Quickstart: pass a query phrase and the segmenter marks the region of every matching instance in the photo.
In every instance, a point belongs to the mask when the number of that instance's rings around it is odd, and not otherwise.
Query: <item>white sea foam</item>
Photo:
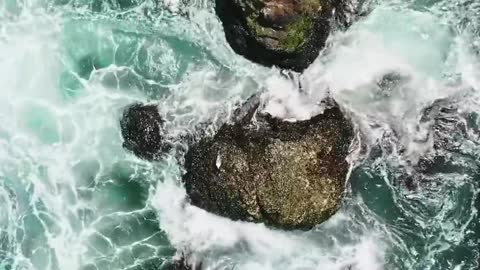
[[[159,211],[162,227],[166,232],[174,245],[191,254],[193,260],[202,261],[205,267],[222,268],[233,264],[242,269],[275,269],[280,265],[289,269],[344,269],[348,266],[358,270],[377,269],[383,269],[384,261],[383,255],[385,247],[380,235],[376,235],[374,231],[359,235],[346,231],[344,237],[351,238],[352,243],[348,244],[337,242],[335,232],[339,226],[356,226],[352,221],[352,217],[345,213],[338,213],[339,217],[334,218],[325,223],[319,230],[324,232],[322,238],[317,241],[311,238],[309,233],[296,232],[292,233],[270,229],[264,225],[245,222],[237,222],[211,214],[185,202],[185,191],[174,179],[178,174],[173,171],[174,175],[167,177],[165,182],[158,184],[156,193],[152,198],[152,204]]]

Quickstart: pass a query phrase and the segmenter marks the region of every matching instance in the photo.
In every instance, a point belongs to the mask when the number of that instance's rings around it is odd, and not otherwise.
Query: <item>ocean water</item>
[[[293,74],[289,80],[279,70],[256,65],[235,54],[226,43],[221,23],[215,15],[213,1],[143,0],[0,0],[0,270],[160,270],[165,263],[187,252],[191,261],[202,261],[204,269],[367,270],[397,269],[440,270],[475,270],[480,268],[480,127],[480,2],[473,0],[385,0],[352,2],[351,27],[335,28],[319,58],[302,74]],[[357,137],[349,156],[351,167],[345,199],[339,212],[326,222],[309,231],[280,231],[258,224],[231,221],[208,213],[185,203],[185,191],[181,183],[182,167],[174,150],[160,162],[145,162],[122,149],[119,121],[124,107],[134,102],[155,102],[167,120],[167,130],[173,137],[192,132],[200,124],[210,133],[227,120],[233,108],[254,93],[261,93],[268,112],[290,120],[305,119],[322,111],[320,101],[327,96],[333,96],[356,126]]]

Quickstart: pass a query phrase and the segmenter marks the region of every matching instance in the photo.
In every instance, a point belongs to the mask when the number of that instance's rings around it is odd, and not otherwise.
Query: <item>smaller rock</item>
[[[330,23],[336,13],[343,13],[342,1],[332,0],[216,0],[216,12],[223,25],[227,41],[235,52],[250,60],[266,66],[277,66],[283,69],[289,69],[300,73],[306,68],[318,57],[320,50],[324,47],[331,29]]]
[[[455,100],[445,99],[438,99],[429,106],[424,109],[421,121],[422,124],[429,123],[430,132],[424,140],[425,143],[432,143],[432,149],[422,156],[415,167],[416,171],[424,175],[433,175],[438,173],[463,172],[467,173],[472,168],[466,167],[458,161],[462,159],[468,159],[469,153],[462,153],[462,146],[469,136],[469,127],[465,119],[469,119],[467,115],[462,115]]]
[[[472,134],[480,134],[477,127],[471,125],[472,114],[461,109],[460,101],[453,96],[447,98],[437,99],[423,109],[421,117],[416,129],[417,133],[414,143],[418,144],[420,150],[412,155],[406,150],[406,146],[397,138],[392,138],[398,143],[396,148],[402,161],[399,166],[391,170],[395,173],[394,184],[404,188],[409,191],[414,192],[420,192],[424,193],[428,191],[430,187],[435,187],[431,191],[436,192],[437,187],[445,183],[445,177],[450,174],[461,175],[475,175],[478,169],[476,165],[476,158],[471,151]]]
[[[131,151],[138,157],[149,160],[158,160],[161,156],[162,153],[166,152],[170,148],[168,143],[165,142],[163,125],[164,121],[158,111],[157,105],[151,104],[144,104],[136,103],[126,108],[121,119],[120,123],[122,135],[124,139],[123,147]]]

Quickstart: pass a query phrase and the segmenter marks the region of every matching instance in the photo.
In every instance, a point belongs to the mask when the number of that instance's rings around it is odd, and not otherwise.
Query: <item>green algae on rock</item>
[[[323,47],[330,31],[330,20],[333,16],[334,10],[340,6],[337,0],[217,0],[216,11],[223,24],[227,40],[231,46],[233,50],[250,60],[269,66],[275,65],[281,68],[291,69],[295,71],[301,71],[314,61]]]
[[[185,185],[192,204],[216,214],[236,220],[259,222],[275,227],[286,229],[309,229],[327,219],[336,212],[340,205],[349,166],[346,160],[349,146],[353,137],[353,129],[351,124],[344,116],[339,107],[335,106],[308,120],[295,122],[286,122],[266,114],[255,114],[255,124],[251,121],[254,113],[246,114],[245,119],[234,124],[224,124],[214,137],[205,138],[191,148],[186,156],[185,165],[187,172],[184,176]]]

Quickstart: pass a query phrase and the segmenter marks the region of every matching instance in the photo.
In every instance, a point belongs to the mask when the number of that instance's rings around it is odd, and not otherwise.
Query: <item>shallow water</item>
[[[334,31],[317,61],[293,82],[281,75],[279,71],[254,64],[235,54],[225,41],[221,24],[214,14],[212,1],[60,0],[0,0],[0,269],[59,269],[64,270],[161,269],[163,264],[186,250],[207,269],[356,269],[360,270],[401,269],[478,269],[480,261],[479,130],[480,92],[480,2],[468,0],[389,1],[364,1],[352,4],[361,16],[352,16],[352,27]],[[322,111],[319,100],[328,95],[333,96],[356,125],[361,150],[353,144],[349,160],[353,163],[345,200],[340,211],[328,221],[307,232],[273,230],[262,225],[237,222],[215,216],[184,203],[185,193],[180,181],[182,170],[174,153],[157,163],[144,162],[122,149],[119,122],[123,107],[135,101],[158,102],[160,111],[168,118],[168,131],[174,135],[190,132],[200,123],[217,123],[206,128],[210,132],[226,119],[236,104],[260,91],[269,113],[290,119],[305,119]],[[438,98],[445,101],[434,103],[450,108],[426,111]]]

